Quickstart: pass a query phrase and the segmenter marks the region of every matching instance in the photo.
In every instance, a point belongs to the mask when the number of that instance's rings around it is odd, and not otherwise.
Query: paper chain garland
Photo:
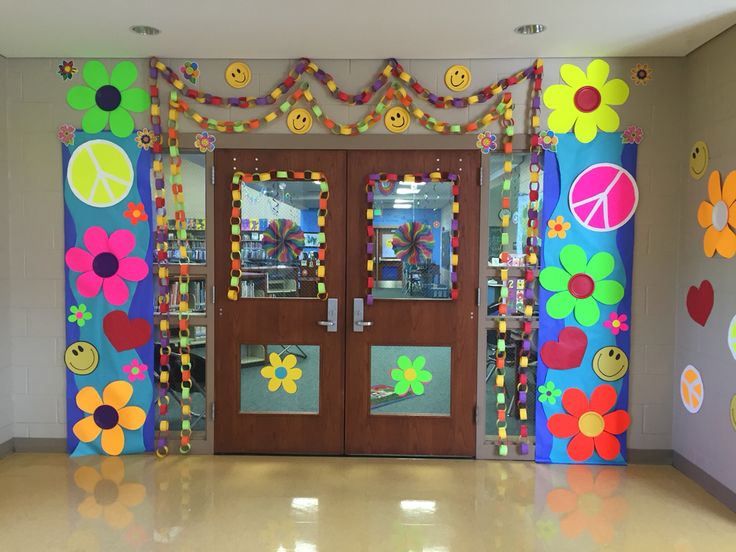
[[[373,290],[375,278],[375,256],[373,239],[375,232],[373,224],[374,212],[373,208],[374,192],[376,185],[384,181],[422,182],[451,182],[453,199],[452,209],[453,217],[451,225],[451,246],[452,250],[451,259],[451,299],[456,300],[458,296],[457,270],[459,257],[459,179],[458,174],[439,172],[400,175],[392,173],[384,173],[370,174],[366,183],[367,205],[366,215],[367,247],[366,252],[367,284],[366,301],[367,305],[373,305]]]
[[[355,135],[363,133],[380,121],[385,110],[396,102],[401,103],[424,128],[440,134],[463,134],[477,131],[495,120],[502,114],[511,96],[508,92],[497,105],[487,110],[481,117],[464,125],[450,123],[436,120],[414,104],[409,92],[400,82],[407,83],[413,92],[437,108],[463,108],[476,103],[484,103],[511,86],[543,74],[542,60],[537,60],[534,65],[483,89],[475,95],[463,98],[438,96],[430,92],[419,83],[394,60],[381,72],[370,89],[366,88],[359,94],[349,95],[338,88],[330,76],[309,60],[303,59],[289,73],[286,79],[268,95],[257,98],[241,97],[224,98],[191,89],[179,78],[176,73],[156,58],[151,58],[150,76],[156,82],[160,73],[175,89],[182,91],[184,96],[202,104],[244,108],[274,104],[280,97],[290,91],[304,72],[311,72],[326,86],[332,95],[341,101],[350,105],[362,105],[388,84],[390,75],[399,80],[392,82],[373,110],[360,121],[352,124],[340,124],[328,117],[312,95],[307,82],[303,82],[278,108],[261,118],[233,121],[223,121],[207,118],[191,108],[186,101],[181,100],[176,107],[197,123],[201,128],[228,133],[250,132],[272,122],[291,109],[296,102],[303,98],[319,121],[333,134],[344,135]]]
[[[327,204],[329,197],[329,186],[323,174],[315,171],[277,171],[258,173],[244,173],[239,171],[234,173],[231,185],[231,193],[232,197],[230,221],[231,228],[230,281],[227,295],[229,300],[236,301],[240,298],[240,283],[242,274],[240,245],[242,221],[241,188],[242,183],[255,182],[263,182],[273,180],[307,181],[320,182],[320,195],[317,219],[320,243],[318,251],[317,284],[317,297],[325,301],[328,296],[325,283],[326,259],[326,245],[325,234],[327,211]]]

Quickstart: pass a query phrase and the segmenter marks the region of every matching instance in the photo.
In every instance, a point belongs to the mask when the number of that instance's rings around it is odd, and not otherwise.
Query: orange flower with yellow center
[[[719,171],[713,171],[710,175],[708,182],[708,200],[700,203],[697,214],[697,220],[701,227],[706,229],[704,237],[704,252],[707,257],[713,257],[716,252],[726,258],[732,258],[736,253],[736,235],[734,231],[736,227],[736,171],[730,171],[721,187],[721,176]]]

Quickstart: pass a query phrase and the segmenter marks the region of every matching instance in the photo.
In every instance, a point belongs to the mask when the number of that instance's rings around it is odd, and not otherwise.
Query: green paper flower
[[[546,403],[552,406],[556,404],[557,398],[562,395],[562,391],[555,386],[554,382],[548,381],[543,385],[539,386],[538,390],[539,394],[539,401],[542,403]]]
[[[410,388],[413,394],[418,395],[424,394],[425,388],[424,384],[432,380],[432,374],[427,370],[423,370],[427,359],[423,356],[419,356],[412,362],[408,356],[402,355],[397,360],[397,368],[392,369],[391,374],[392,379],[397,382],[394,391],[397,395],[402,396],[406,395]]]
[[[67,319],[71,323],[76,323],[80,328],[85,326],[86,322],[92,318],[92,313],[87,311],[87,308],[85,304],[80,304],[77,306],[70,306],[70,314]]]
[[[615,280],[604,280],[613,272],[615,265],[614,257],[610,253],[600,252],[593,255],[589,261],[584,250],[578,245],[567,245],[561,250],[560,259],[563,268],[553,266],[543,269],[540,274],[540,283],[546,289],[554,293],[547,302],[547,312],[554,319],[564,319],[574,311],[576,320],[583,326],[592,326],[599,320],[600,312],[598,304],[615,305],[624,297],[624,286]]]
[[[115,136],[123,138],[128,136],[134,131],[134,121],[129,112],[143,112],[150,106],[149,94],[142,88],[129,88],[137,80],[138,72],[135,64],[130,61],[120,62],[114,67],[110,76],[102,62],[94,60],[86,63],[82,71],[82,76],[87,86],[82,85],[73,87],[67,92],[67,102],[75,110],[87,110],[82,121],[83,132],[93,134],[102,131],[107,125],[109,120],[110,129]]]

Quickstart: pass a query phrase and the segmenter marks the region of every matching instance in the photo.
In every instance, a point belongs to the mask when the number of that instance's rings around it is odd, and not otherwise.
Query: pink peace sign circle
[[[572,214],[580,224],[591,231],[604,232],[616,230],[628,222],[634,215],[639,199],[638,188],[634,177],[622,167],[611,163],[601,163],[592,165],[579,174],[572,184],[569,194],[569,204]]]

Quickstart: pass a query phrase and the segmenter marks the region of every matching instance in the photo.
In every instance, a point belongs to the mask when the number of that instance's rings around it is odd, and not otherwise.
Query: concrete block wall
[[[736,493],[736,472],[733,467],[736,456],[736,432],[731,420],[730,402],[736,391],[736,362],[727,345],[728,326],[736,313],[736,281],[734,277],[736,258],[728,259],[718,256],[707,258],[703,251],[704,229],[699,226],[696,216],[699,203],[708,199],[707,184],[710,171],[719,170],[723,180],[729,172],[736,170],[736,104],[733,99],[733,91],[736,86],[736,60],[733,55],[736,44],[736,28],[732,28],[687,56],[687,79],[682,90],[698,92],[692,96],[697,100],[687,102],[685,143],[677,158],[676,165],[682,182],[680,206],[679,258],[676,300],[676,361],[674,367],[674,381],[673,450]],[[700,326],[690,319],[686,309],[686,296],[689,286],[700,284],[703,279],[711,280],[715,293],[715,305],[705,327]],[[679,383],[680,375],[689,363],[700,371],[704,384],[704,400],[701,410],[694,415],[686,411],[680,398]],[[692,146],[696,140],[703,140],[707,144],[710,160],[706,175],[699,181],[689,175],[687,165]]]
[[[65,436],[64,345],[63,238],[60,149],[55,133],[60,123],[80,124],[82,114],[67,107],[64,96],[69,87],[82,82],[80,73],[70,82],[63,82],[55,73],[58,59],[9,59],[5,87],[8,124],[10,255],[10,327],[14,436],[19,437],[61,437]],[[685,62],[683,58],[611,59],[611,76],[625,79],[631,87],[629,102],[618,108],[622,127],[637,123],[647,134],[640,148],[638,175],[641,198],[636,225],[631,381],[631,425],[628,444],[631,448],[667,449],[671,448],[672,380],[675,304],[675,280],[665,276],[675,273],[676,237],[672,229],[677,222],[680,170],[672,160],[672,152],[682,149],[682,98],[680,94]],[[469,66],[473,74],[472,90],[533,64],[533,59],[491,59],[487,60],[399,60],[424,85],[447,95],[443,82],[444,70],[456,62]],[[385,66],[384,60],[317,60],[347,92],[357,92]],[[253,73],[251,84],[240,93],[250,95],[267,94],[285,75],[294,60],[248,60]],[[223,76],[229,60],[200,60],[202,88],[214,94],[235,95],[235,91],[225,84]],[[312,90],[331,118],[340,122],[352,122],[367,114],[368,107],[347,107],[328,96],[317,82],[310,78]],[[203,114],[221,119],[263,116],[265,111],[214,108],[193,103]],[[655,68],[655,78],[648,87],[635,87],[628,76],[635,62],[646,62]],[[545,61],[545,86],[560,82],[559,69],[563,62],[585,67],[590,59],[554,59]],[[427,110],[450,122],[464,122],[482,112],[484,105],[458,110]],[[525,85],[519,85],[515,95],[518,122],[524,120],[528,101]],[[259,132],[288,133],[283,118]],[[147,60],[138,60],[140,86],[146,86]],[[181,119],[181,131],[190,132],[198,128],[185,118]],[[428,132],[413,122],[408,134],[421,134]],[[315,122],[311,134],[324,134],[328,131]],[[148,126],[146,113],[136,117],[138,126]],[[182,60],[163,60],[177,69]],[[371,132],[387,133],[380,122]],[[165,98],[171,88],[162,83],[162,94]],[[468,137],[468,147],[474,147],[474,137]],[[115,61],[106,60],[109,69]],[[85,60],[77,59],[80,69]]]
[[[10,440],[13,436],[13,410],[11,372],[10,290],[11,286],[10,278],[11,274],[9,259],[9,229],[8,214],[11,208],[8,201],[9,191],[7,139],[7,121],[5,87],[0,84],[0,445]],[[6,81],[7,67],[7,60],[0,55],[0,83]]]

